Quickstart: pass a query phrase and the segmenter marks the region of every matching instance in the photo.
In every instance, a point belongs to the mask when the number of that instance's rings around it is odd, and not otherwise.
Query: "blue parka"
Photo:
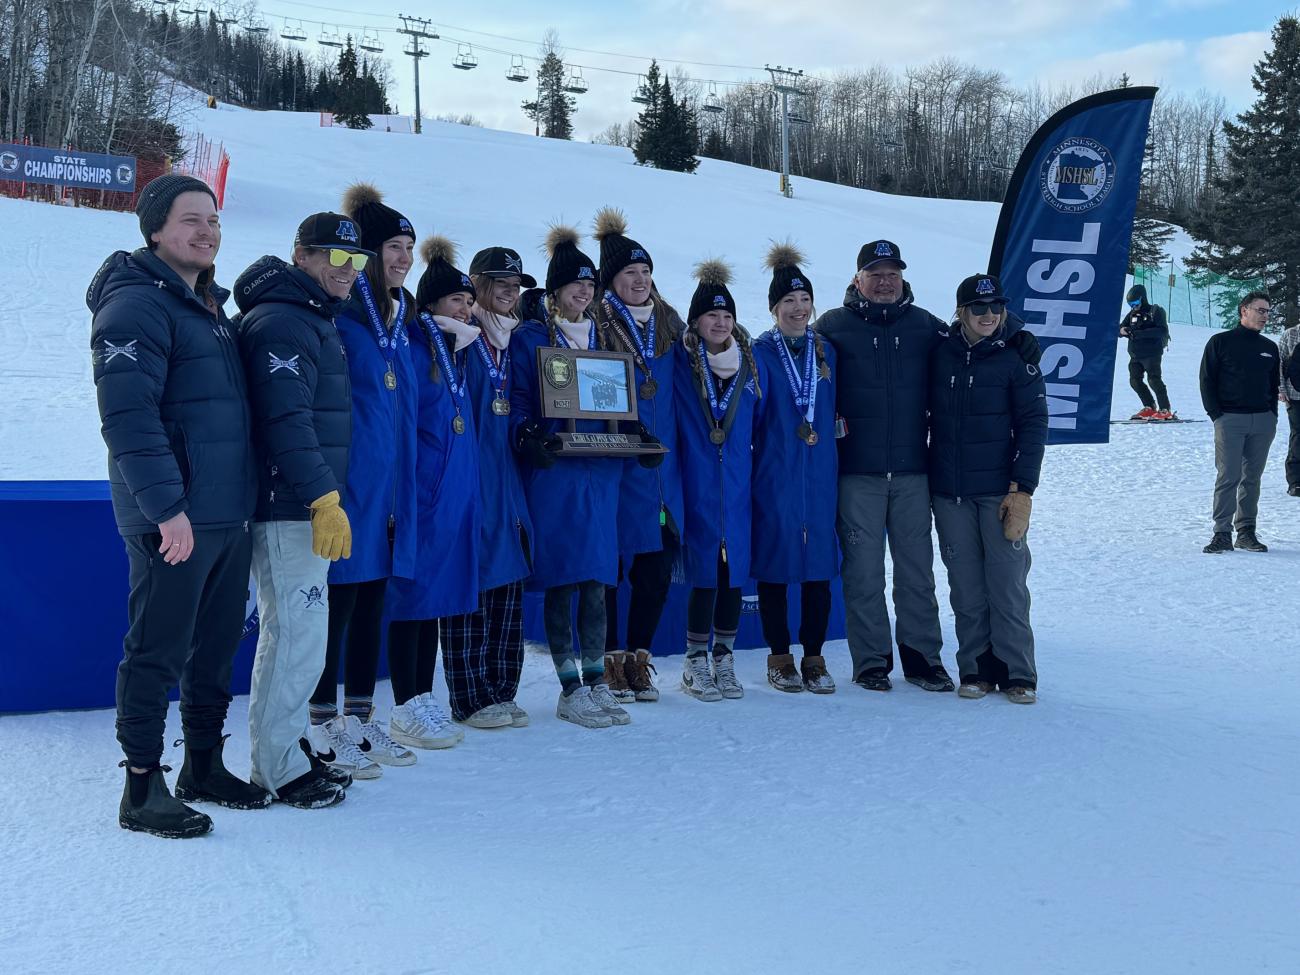
[[[684,523],[684,566],[687,585],[696,588],[716,588],[719,550],[725,544],[731,587],[742,586],[751,576],[751,492],[753,423],[758,401],[758,390],[746,359],[742,354],[740,370],[731,381],[743,384],[733,399],[734,420],[721,447],[710,442],[711,416],[692,362],[695,357],[680,340],[673,349],[678,437],[685,506]],[[767,396],[770,385],[761,371],[757,381]],[[720,398],[725,395],[725,388],[716,390]]]
[[[753,510],[751,576],[759,581],[790,584],[831,579],[838,575],[839,561],[836,527],[838,457],[835,439],[834,349],[823,341],[826,375],[819,368],[814,388],[815,408],[813,427],[818,439],[811,447],[796,434],[805,417],[796,405],[778,343],[786,341],[773,329],[753,341],[753,354],[766,379],[754,419],[752,492]],[[805,342],[814,340],[811,331],[792,354],[797,374],[802,367]]]
[[[243,525],[252,517],[256,492],[256,470],[244,371],[233,331],[221,307],[230,293],[212,284],[209,289],[212,305],[205,304],[169,266],[145,247],[130,253],[117,251],[106,259],[87,289],[86,302],[93,315],[91,344],[102,435],[108,448],[108,470],[113,510],[121,536],[155,533],[158,525],[184,511],[195,530],[217,530]]]
[[[1036,366],[1025,363],[1006,341],[1022,326],[1013,318],[1000,331],[971,347],[958,324],[951,325],[951,332],[932,357],[930,372],[930,405],[929,486],[932,494],[950,498],[1004,496],[1013,480],[1031,495],[1038,483],[1048,432],[1048,414],[1043,376]]]
[[[453,424],[457,415],[456,400],[432,348],[429,325],[419,317],[411,325],[410,360],[417,377],[418,399],[416,484],[418,549],[414,579],[396,578],[389,582],[387,601],[390,620],[428,620],[469,613],[478,608],[478,559],[480,519],[478,450],[468,398],[459,401],[465,432],[456,434]],[[453,353],[457,370],[463,375],[464,352]],[[450,354],[455,345],[453,337],[444,338]]]
[[[329,581],[335,584],[351,584],[397,576],[412,579],[416,570],[416,489],[415,482],[417,385],[410,357],[410,332],[415,301],[406,294],[406,321],[386,331],[384,348],[355,287],[352,295],[334,319],[346,352],[351,386],[351,445],[347,479],[343,490],[353,538],[352,558],[331,563]],[[396,389],[388,389],[384,379],[390,360],[396,379]],[[389,522],[393,524],[393,545],[389,544]]]
[[[683,486],[677,439],[674,357],[670,349],[649,360],[650,376],[634,363],[634,379],[639,421],[668,448],[661,464],[657,468],[646,469],[633,457],[622,462],[618,526],[618,550],[627,568],[635,555],[647,552],[659,552],[663,547],[659,512],[665,507],[678,533],[682,532],[684,505]],[[679,337],[686,329],[677,313],[668,308],[668,321],[655,323],[658,330],[666,328]],[[648,400],[638,398],[637,389],[651,377],[657,384],[656,394]]]
[[[557,457],[552,467],[540,470],[521,458],[522,474],[534,531],[533,573],[527,584],[530,589],[539,590],[586,581],[615,585],[618,577],[618,541],[619,495],[623,462],[613,457]],[[514,431],[529,421],[537,421],[548,436],[560,430],[563,422],[541,418],[537,368],[538,348],[552,345],[546,323],[535,319],[521,323],[511,340],[511,425]],[[576,432],[608,432],[607,423],[591,420],[577,420]]]
[[[488,591],[525,578],[529,575],[533,530],[516,456],[511,446],[511,417],[493,414],[492,403],[502,379],[492,380],[486,355],[490,355],[487,338],[482,335],[465,351],[469,392],[479,450],[480,490],[482,520],[479,553],[479,590]],[[505,396],[510,399],[510,377],[507,369]],[[515,355],[515,341],[512,337],[509,351]]]
[[[310,521],[312,502],[333,491],[340,492],[345,512],[353,508],[344,490],[351,434],[351,395],[346,358],[333,318],[343,302],[330,297],[310,275],[274,256],[264,256],[237,277],[233,294],[242,314],[237,321],[239,343],[248,382],[258,460],[259,489],[255,521]]]

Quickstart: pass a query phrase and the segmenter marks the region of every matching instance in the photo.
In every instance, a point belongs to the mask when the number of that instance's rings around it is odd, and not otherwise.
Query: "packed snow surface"
[[[1040,703],[1032,708],[925,693],[900,681],[888,695],[853,687],[845,644],[826,650],[839,690],[834,696],[786,695],[766,688],[762,650],[740,655],[746,699],[702,705],[676,690],[680,658],[660,661],[661,702],[635,705],[630,727],[588,732],[554,719],[556,683],[548,657],[530,653],[519,702],[533,715],[531,728],[468,732],[464,744],[352,788],[344,805],[324,812],[211,810],[217,831],[200,841],[165,841],[119,830],[114,820],[121,782],[111,711],[0,717],[0,845],[9,879],[0,902],[0,959],[6,972],[649,973],[1208,973],[1300,971],[1300,798],[1295,580],[1300,572],[1300,501],[1283,494],[1284,421],[1266,473],[1258,528],[1271,553],[1205,556],[1213,469],[1212,426],[1204,422],[1165,427],[1115,426],[1110,445],[1049,449],[1031,531]],[[539,277],[545,264],[534,248],[551,218],[584,223],[601,203],[623,205],[634,237],[650,247],[664,294],[684,308],[691,262],[719,252],[734,261],[742,321],[765,327],[763,253],[768,238],[792,235],[808,254],[820,309],[837,304],[861,242],[882,235],[901,244],[920,303],[946,316],[956,281],[984,266],[996,207],[885,196],[800,180],[792,202],[775,193],[776,175],[708,161],[691,177],[634,168],[627,152],[432,123],[424,138],[317,128],[315,117],[209,112],[201,122],[233,155],[219,278],[226,282],[262,252],[285,253],[301,216],[334,207],[350,179],[373,178],[423,234],[437,229],[463,242],[462,262],[487,243],[515,245]],[[81,293],[105,253],[139,243],[134,217],[0,200],[0,275],[8,301],[0,340],[0,478],[103,478]],[[1200,418],[1195,371],[1208,330],[1177,326],[1164,368],[1176,410]],[[236,699],[229,721],[231,766],[247,772],[246,699]],[[1136,410],[1119,352],[1115,416]],[[941,565],[940,597],[949,667],[956,647]]]

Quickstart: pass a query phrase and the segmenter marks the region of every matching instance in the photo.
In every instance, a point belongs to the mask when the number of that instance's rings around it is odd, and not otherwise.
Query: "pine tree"
[[[1140,216],[1135,219],[1129,254],[1129,273],[1133,273],[1134,269],[1139,267],[1148,269],[1161,267],[1168,259],[1167,246],[1174,233],[1174,227],[1166,222],[1147,216]]]
[[[644,107],[635,120],[639,133],[633,145],[634,157],[639,165],[655,165],[661,151],[660,146],[663,136],[663,87],[657,62],[652,60],[644,84],[638,91],[638,95],[644,98]]]
[[[571,140],[573,136],[573,115],[576,109],[576,99],[564,91],[565,65],[552,37],[548,35],[543,48],[545,53],[538,70],[538,90],[536,98],[522,103],[524,114],[535,122],[537,133],[549,138]]]
[[[333,96],[333,113],[336,121],[352,129],[368,129],[373,126],[367,110],[365,85],[358,74],[358,58],[349,34],[344,48],[340,52],[337,68],[337,81]]]
[[[1272,30],[1272,47],[1255,66],[1251,83],[1258,94],[1250,109],[1238,116],[1236,122],[1224,121],[1225,151],[1213,175],[1205,219],[1192,228],[1201,243],[1187,263],[1189,267],[1239,279],[1262,278],[1267,282],[1286,325],[1300,323],[1300,222],[1294,218],[1300,206],[1300,105],[1300,21],[1294,16],[1282,16]]]
[[[635,158],[639,164],[679,172],[694,172],[699,164],[698,154],[700,141],[698,123],[695,113],[684,98],[675,101],[669,80],[661,76],[657,63],[652,60],[642,92],[646,98],[645,107],[636,119],[638,134],[633,146]]]

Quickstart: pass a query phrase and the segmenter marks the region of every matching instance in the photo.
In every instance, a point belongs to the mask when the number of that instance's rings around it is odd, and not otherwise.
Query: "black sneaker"
[[[889,691],[893,687],[887,672],[882,669],[869,670],[854,678],[854,683],[865,689],[875,691]]]
[[[321,769],[314,767],[309,771],[279,788],[277,799],[284,804],[303,809],[315,809],[331,807],[343,801],[347,795],[343,786],[329,780]]]
[[[1203,548],[1203,552],[1207,554],[1218,554],[1231,552],[1233,550],[1232,537],[1230,532],[1215,532],[1210,543]]]
[[[927,691],[936,692],[952,692],[954,688],[954,683],[942,665],[937,665],[926,675],[905,675],[906,681]]]
[[[213,822],[207,815],[186,805],[171,794],[167,788],[164,773],[172,770],[167,766],[156,765],[142,773],[133,773],[124,760],[119,767],[127,767],[125,785],[119,808],[119,825],[124,829],[142,832],[165,838],[191,838],[208,834],[213,828]]]
[[[175,792],[176,798],[187,802],[208,801],[228,808],[248,810],[268,808],[273,800],[270,793],[254,784],[240,780],[224,767],[223,752],[227,734],[212,748],[198,749],[186,742],[184,763],[177,778]]]
[[[1267,546],[1259,541],[1256,536],[1254,530],[1238,531],[1234,548],[1250,552],[1266,553],[1268,550]]]
[[[351,786],[353,781],[351,774],[344,770],[323,762],[317,758],[308,740],[300,737],[300,746],[308,758],[313,770],[317,772],[326,780],[345,789]]]
[[[1293,485],[1288,487],[1287,492],[1288,495],[1294,497],[1300,497],[1300,485]]]

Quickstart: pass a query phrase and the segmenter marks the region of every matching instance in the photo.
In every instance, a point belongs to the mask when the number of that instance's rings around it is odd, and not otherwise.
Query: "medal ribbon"
[[[648,377],[652,373],[648,362],[655,357],[656,317],[653,311],[647,323],[644,343],[638,325],[626,306],[612,290],[605,290],[604,299],[621,320],[627,331],[623,335],[638,359],[637,364]]]
[[[699,358],[704,379],[707,401],[715,422],[721,422],[737,389],[741,385],[739,372],[733,378],[727,391],[719,402],[717,391],[707,359],[705,344],[701,339],[697,347],[697,353]]]
[[[448,385],[453,394],[462,400],[466,394],[466,387],[463,374],[457,374],[454,369],[452,358],[440,329],[430,314],[422,311],[420,318],[425,325]],[[456,411],[459,415],[459,406]]]
[[[814,392],[816,380],[815,345],[812,336],[805,333],[805,345],[802,378],[797,374],[793,356],[783,335],[774,327],[771,332],[776,340],[785,373],[793,394],[796,408],[800,411],[811,428],[814,419],[816,403],[816,397]]]
[[[404,323],[406,308],[406,295],[404,290],[399,292],[399,306],[390,337],[378,311],[374,296],[365,274],[357,274],[356,286],[377,339],[378,346],[385,357],[390,371],[392,371],[392,361],[390,349],[395,349],[399,338],[407,342],[404,330]]]
[[[497,398],[504,399],[506,387],[508,383],[510,353],[509,346],[505,349],[500,351],[500,365],[497,364],[484,334],[480,334],[474,344],[485,364]]]

